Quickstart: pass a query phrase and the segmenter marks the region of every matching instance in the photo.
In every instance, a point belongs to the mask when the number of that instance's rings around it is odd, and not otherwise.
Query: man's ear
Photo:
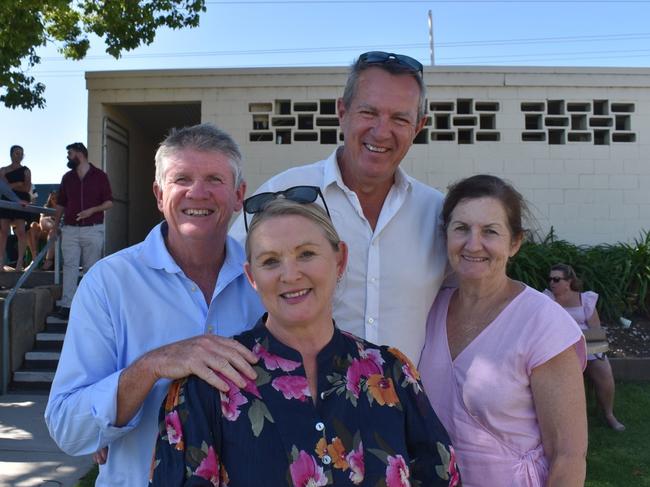
[[[423,128],[429,118],[429,116],[428,115],[424,115],[420,121],[416,124],[415,131],[415,136],[417,136]]]
[[[236,202],[234,211],[237,212],[241,210],[243,206],[243,200],[244,202],[247,186],[245,181],[242,181],[239,186],[235,191],[236,195]]]
[[[163,210],[163,206],[162,201],[163,191],[160,187],[157,182],[153,182],[153,192],[156,199],[157,207],[162,214]]]
[[[339,121],[340,125],[345,115],[347,110],[344,103],[343,98],[342,99],[341,97],[337,99],[337,109]]]

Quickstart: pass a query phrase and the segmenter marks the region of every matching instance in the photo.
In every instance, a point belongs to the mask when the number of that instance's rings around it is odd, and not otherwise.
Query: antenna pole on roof
[[[428,10],[428,19],[429,35],[430,57],[430,65],[435,67],[434,47],[433,24],[432,10]]]

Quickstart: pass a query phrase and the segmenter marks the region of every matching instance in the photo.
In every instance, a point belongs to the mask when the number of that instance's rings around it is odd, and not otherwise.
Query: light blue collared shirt
[[[115,485],[145,486],[148,481],[150,463],[156,438],[158,410],[168,388],[169,380],[158,381],[133,419],[124,427],[115,427],[118,380],[122,371],[145,353],[158,347],[204,333],[231,336],[252,328],[264,311],[259,298],[248,282],[243,272],[245,257],[242,247],[230,237],[226,240],[226,254],[209,307],[198,286],[184,274],[167,250],[163,237],[166,223],[155,226],[144,241],[98,261],[82,280],[74,298],[64,345],[45,413],[45,419],[51,435],[61,449],[72,455],[89,454],[104,446],[109,446],[108,461],[100,470],[96,486]]]

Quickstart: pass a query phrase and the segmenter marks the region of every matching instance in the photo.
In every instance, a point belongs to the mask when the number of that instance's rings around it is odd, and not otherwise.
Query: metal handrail
[[[50,238],[46,243],[42,250],[33,258],[33,262],[28,269],[25,270],[9,293],[5,299],[3,310],[3,327],[2,331],[3,345],[3,366],[2,381],[0,390],[0,394],[5,395],[7,392],[11,372],[10,355],[10,342],[9,313],[11,304],[18,291],[27,280],[33,271],[37,268],[51,246],[57,243],[58,238]],[[0,208],[6,208],[34,213],[43,213],[49,215],[54,215],[57,211],[51,208],[40,207],[33,205],[22,206],[22,204],[0,200]],[[55,254],[55,284],[58,280],[59,266],[58,250]]]

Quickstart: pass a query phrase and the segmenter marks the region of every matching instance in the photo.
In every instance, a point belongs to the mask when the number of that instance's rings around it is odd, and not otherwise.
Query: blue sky
[[[650,67],[650,1],[582,1],[578,0],[530,1],[449,0],[445,1],[324,0],[318,1],[209,1],[199,28],[179,31],[160,30],[153,44],[125,54],[119,61],[105,55],[101,39],[93,39],[88,58],[80,62],[65,61],[52,45],[39,50],[44,62],[32,72],[46,87],[47,108],[30,111],[0,108],[0,165],[9,164],[9,145],[20,144],[26,149],[24,164],[30,166],[34,183],[57,183],[66,169],[65,145],[75,141],[86,142],[87,120],[87,96],[84,77],[86,71],[176,68],[201,68],[279,66],[347,66],[359,53],[369,50],[386,50],[408,54],[428,65],[430,60],[427,12],[432,9],[434,21],[435,57],[437,65],[594,66]]]

